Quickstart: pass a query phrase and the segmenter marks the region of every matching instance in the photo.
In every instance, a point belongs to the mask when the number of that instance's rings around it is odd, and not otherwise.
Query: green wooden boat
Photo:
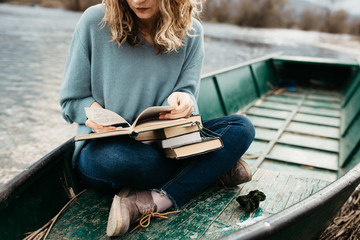
[[[245,159],[251,166],[254,173],[253,180],[234,188],[226,188],[214,185],[184,206],[180,213],[169,216],[169,219],[153,219],[149,227],[126,234],[123,239],[316,239],[329,224],[346,200],[360,183],[360,70],[358,62],[300,57],[289,57],[278,55],[271,55],[203,76],[199,102],[199,107],[204,119],[236,113],[246,114],[252,121],[256,128],[256,138],[245,156],[251,156]],[[21,239],[50,221],[70,200],[72,191],[76,194],[85,189],[79,182],[71,166],[71,159],[74,143],[71,139],[41,159],[0,189],[0,239]],[[87,189],[60,215],[47,238],[52,239],[107,239],[105,232],[108,214],[113,196],[100,193]],[[256,189],[264,192],[267,197],[254,212],[246,213],[235,200],[238,196],[247,194]]]

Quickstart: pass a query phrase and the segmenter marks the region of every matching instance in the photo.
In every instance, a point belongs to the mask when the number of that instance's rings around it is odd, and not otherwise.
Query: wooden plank
[[[196,238],[202,235],[214,220],[221,214],[223,210],[239,191],[239,187],[233,188],[226,188],[214,185],[200,194],[183,207],[180,213],[169,215],[169,219],[151,219],[151,225],[147,228],[141,228],[131,233],[129,232],[120,238],[122,239],[152,239],[160,237],[164,239]],[[64,214],[54,226],[48,239],[109,239],[106,235],[106,229],[107,221],[112,199],[112,195],[105,195],[88,189]]]
[[[340,127],[340,119],[338,118],[333,117],[319,116],[310,114],[298,113],[294,118],[295,121],[297,121],[311,123],[325,125],[336,127]]]
[[[280,103],[276,103],[269,101],[264,101],[257,107],[260,107],[272,109],[284,110],[291,111],[297,108],[297,105],[289,104]]]
[[[296,91],[285,91],[279,94],[280,96],[284,96],[294,98],[303,98],[305,93],[298,90]]]
[[[306,106],[319,107],[324,108],[335,109],[339,109],[341,108],[340,103],[329,102],[325,101],[308,100],[306,100],[304,104]]]
[[[320,95],[312,93],[313,94],[310,94],[306,97],[310,100],[316,100],[332,102],[336,103],[340,103],[341,101],[341,100],[340,96],[326,95]]]
[[[311,178],[315,176],[316,176],[317,179],[320,179],[331,182],[337,179],[337,172],[333,171],[303,166],[299,165],[285,162],[275,161],[269,159],[265,159],[259,167],[262,169],[270,170],[301,177]]]
[[[254,140],[251,144],[248,150],[247,149],[247,154],[254,155],[258,155],[265,154],[265,151],[268,145],[268,142],[264,141],[262,141]]]
[[[223,211],[223,210],[239,191],[239,187],[231,188],[225,188],[221,186],[213,186],[201,193],[182,208],[180,213],[170,216],[169,219],[151,219],[151,225],[147,228],[138,229],[132,233],[126,234],[126,238],[122,237],[121,239],[152,239],[156,238],[167,239],[185,239],[198,238],[204,234],[211,224]]]
[[[286,132],[282,134],[282,135],[278,141],[279,142],[285,144],[295,145],[301,147],[313,148],[316,149],[328,151],[337,152],[339,151],[339,140],[318,137],[293,133]]]
[[[312,114],[315,115],[320,115],[334,117],[340,117],[340,110],[333,109],[321,108],[305,106],[302,106],[299,110],[299,112]]]
[[[270,153],[267,157],[272,159],[287,162],[316,167],[326,169],[337,171],[338,169],[338,154],[331,153],[320,151],[289,146],[280,144],[276,144]]]
[[[252,107],[245,113],[248,115],[252,115],[268,117],[273,118],[285,119],[289,116],[291,112],[287,111],[277,110],[264,108]]]
[[[269,141],[274,138],[275,134],[276,134],[276,130],[264,128],[258,127],[256,127],[255,130],[255,139],[260,140],[264,140]]]
[[[285,96],[277,95],[271,95],[267,97],[266,100],[269,101],[277,102],[281,103],[292,104],[296,105],[300,103],[302,100],[302,98],[294,98]]]
[[[269,128],[273,129],[277,129],[281,127],[284,123],[285,122],[284,120],[274,119],[264,117],[252,116],[251,115],[247,117],[250,119],[254,126],[261,127]]]
[[[332,96],[334,97],[341,98],[342,95],[341,94],[339,90],[334,90],[318,89],[311,89],[310,92],[310,94],[320,95],[327,96]]]
[[[335,138],[335,139],[339,138],[339,128],[323,126],[311,124],[295,122],[291,122],[286,129],[286,131],[295,132],[306,134],[323,137]]]
[[[112,200],[112,196],[102,194],[89,190],[87,190],[84,194],[80,196],[76,202],[64,213],[60,220],[56,222],[49,236],[49,239],[99,239],[106,234],[106,228],[107,220]]]
[[[322,188],[329,183],[326,181],[308,178],[304,178],[262,169],[258,169],[254,175],[252,181],[243,185],[238,195],[246,195],[251,191],[257,189],[265,193],[266,197],[266,201],[260,202],[260,207],[252,213],[245,213],[243,209],[239,205],[234,198],[227,206],[224,211],[211,225],[205,234],[201,239],[217,239],[227,235],[235,231],[262,220],[276,212],[280,211],[304,199],[316,191]]]

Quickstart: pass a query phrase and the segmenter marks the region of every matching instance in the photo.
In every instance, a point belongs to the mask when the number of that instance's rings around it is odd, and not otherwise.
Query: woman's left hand
[[[182,92],[173,92],[168,98],[168,102],[169,106],[175,106],[176,108],[170,111],[172,112],[168,113],[170,112],[164,113],[160,113],[159,119],[174,119],[191,116],[190,115],[194,110],[193,103],[189,95],[189,94]]]

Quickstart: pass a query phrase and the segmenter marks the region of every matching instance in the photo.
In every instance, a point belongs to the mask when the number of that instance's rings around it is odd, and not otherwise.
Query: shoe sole
[[[113,200],[112,203],[108,219],[107,228],[106,232],[109,237],[115,236],[119,236],[125,234],[128,230],[129,226],[124,224],[122,220],[124,214],[128,214],[128,212],[124,211],[121,207],[123,199],[129,195],[130,189],[131,188],[125,188],[120,191],[119,194],[115,195]],[[127,220],[128,218],[125,217]]]

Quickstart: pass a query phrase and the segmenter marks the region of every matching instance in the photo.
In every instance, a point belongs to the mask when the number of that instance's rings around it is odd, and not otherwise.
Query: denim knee
[[[239,134],[246,134],[249,140],[253,141],[253,140],[255,136],[255,128],[252,123],[246,116],[240,115],[231,115],[231,124],[235,124],[240,125],[243,127],[238,130],[241,131]]]

